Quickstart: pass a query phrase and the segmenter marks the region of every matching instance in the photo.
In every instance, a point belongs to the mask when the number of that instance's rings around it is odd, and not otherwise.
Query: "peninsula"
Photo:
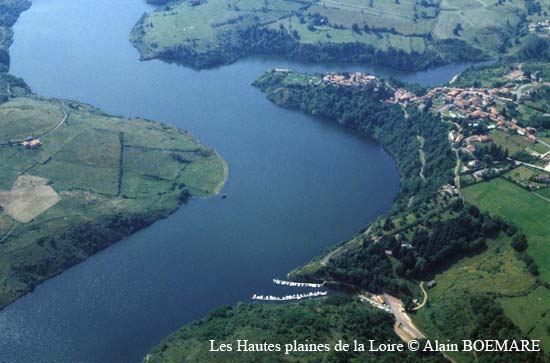
[[[549,67],[547,63],[506,63],[470,69],[454,79],[453,84],[429,89],[382,79],[363,73],[345,73],[305,74],[282,68],[270,71],[255,82],[271,101],[280,106],[303,111],[370,135],[377,139],[395,159],[401,174],[401,190],[391,210],[352,239],[288,275],[294,281],[320,282],[350,294],[283,306],[245,304],[217,309],[204,319],[183,328],[169,337],[146,358],[147,362],[217,361],[218,356],[204,348],[203,340],[209,335],[222,342],[240,339],[279,341],[313,339],[321,343],[336,341],[338,336],[391,336],[391,328],[402,339],[493,339],[498,336],[539,339],[544,352],[515,355],[495,353],[448,352],[446,356],[456,362],[515,362],[546,361],[550,347],[550,325],[547,314],[550,295],[548,252],[544,221],[550,210],[545,179],[549,174],[548,159],[546,97]],[[385,353],[379,361],[436,361],[445,359],[440,354],[397,356]],[[319,356],[291,354],[287,361],[312,362],[320,360]],[[345,361],[363,361],[360,353],[335,355]],[[237,352],[224,356],[224,362],[239,362],[245,357]],[[345,317],[348,310],[363,312],[352,318]],[[268,357],[281,359],[281,354],[263,354]],[[314,328],[318,323],[331,329]]]
[[[201,144],[190,134],[170,126],[141,119],[126,119],[110,116],[92,106],[72,101],[54,99],[33,94],[24,81],[7,73],[9,62],[8,48],[11,43],[12,27],[20,12],[30,7],[30,2],[22,1],[0,0],[0,24],[3,38],[1,45],[0,103],[0,309],[33,289],[38,284],[80,262],[100,250],[174,212],[192,196],[211,197],[219,193],[227,177],[227,165],[214,150]]]
[[[160,5],[158,9],[143,15],[133,30],[130,38],[144,60],[156,58],[178,62],[198,68],[204,68],[231,63],[241,58],[254,55],[276,55],[298,60],[322,62],[353,62],[374,64],[405,70],[418,70],[452,62],[524,57],[541,58],[548,54],[550,39],[537,37],[537,29],[543,29],[546,12],[537,1],[498,1],[488,0],[476,1],[440,0],[415,1],[357,0],[249,0],[186,0],[163,1],[155,0],[151,4]]]

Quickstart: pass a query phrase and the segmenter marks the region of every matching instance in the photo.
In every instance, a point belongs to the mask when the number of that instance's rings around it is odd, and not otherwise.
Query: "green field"
[[[525,35],[519,31],[525,24],[526,19],[535,19],[537,14],[527,14],[525,1],[509,0],[498,4],[492,0],[432,0],[428,1],[342,0],[299,1],[295,0],[213,0],[197,1],[173,1],[162,7],[145,15],[134,28],[131,39],[144,59],[160,58],[174,60],[200,68],[232,62],[248,55],[262,53],[275,54],[310,60],[334,60],[378,63],[405,69],[427,68],[430,64],[461,60],[477,60],[497,57],[503,53],[516,51],[511,40],[516,39],[518,44]],[[400,51],[401,60],[390,57]],[[549,10],[550,6],[543,2],[544,9]],[[388,52],[374,55],[376,51]]]
[[[507,150],[511,156],[512,155],[520,151],[524,150],[528,147],[532,145],[530,142],[522,138],[515,134],[510,134],[506,132],[499,130],[493,130],[490,134],[493,143]]]
[[[416,324],[432,339],[444,339],[459,340],[469,336],[475,327],[475,319],[476,311],[472,311],[468,303],[469,297],[484,294],[520,294],[530,288],[535,282],[535,278],[526,269],[524,263],[517,258],[515,251],[511,248],[509,238],[502,237],[496,240],[489,241],[487,250],[480,254],[462,259],[447,270],[435,276],[436,286],[428,291],[428,303],[426,307],[418,311],[413,317]],[[450,353],[451,357],[459,362],[469,362],[473,359],[471,353]]]
[[[73,102],[53,100],[33,96],[15,98],[0,105],[0,144],[0,203],[4,208],[0,209],[0,307],[5,306],[44,280],[79,262],[95,252],[173,212],[190,196],[206,197],[216,195],[224,184],[227,174],[227,166],[214,150],[200,144],[189,134],[172,127],[138,119],[131,120],[111,117],[90,106]],[[28,150],[16,141],[29,136],[40,137],[42,147]]]
[[[544,287],[540,286],[527,295],[519,297],[508,297],[499,299],[499,302],[503,308],[507,316],[521,329],[523,333],[527,334],[534,339],[541,339],[543,348],[550,352],[550,290]]]
[[[547,175],[549,174],[539,169],[537,169],[523,165],[521,165],[504,174],[503,173],[503,177],[528,189],[542,188],[544,189],[537,189],[537,193],[541,194],[546,194],[546,184],[536,182],[531,178],[541,175]]]
[[[523,189],[501,178],[497,178],[490,181],[463,188],[463,194],[467,201],[476,205],[483,210],[500,217],[518,226],[527,236],[529,243],[528,253],[534,258],[538,265],[541,279],[550,283],[550,241],[548,237],[550,233],[550,203]]]

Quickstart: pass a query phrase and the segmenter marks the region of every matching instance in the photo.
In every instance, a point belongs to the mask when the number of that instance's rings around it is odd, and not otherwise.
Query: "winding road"
[[[424,287],[425,283],[423,280],[420,284],[420,288],[422,291],[424,296],[421,304],[414,308],[412,310],[416,311],[422,309],[426,304],[428,300],[428,296],[427,292]]]

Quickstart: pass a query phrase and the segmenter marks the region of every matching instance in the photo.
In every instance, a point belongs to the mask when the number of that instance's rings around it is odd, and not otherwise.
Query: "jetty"
[[[326,282],[321,283],[323,284],[309,283],[296,282],[281,280],[277,279],[273,279],[273,283],[279,285],[281,285],[293,287],[303,287],[316,288],[320,288],[324,286]]]
[[[282,301],[301,300],[301,299],[317,297],[321,296],[325,296],[329,293],[326,291],[317,291],[313,292],[299,294],[295,294],[278,297],[279,296],[265,295],[259,295],[255,294],[252,296],[252,300],[273,301]]]

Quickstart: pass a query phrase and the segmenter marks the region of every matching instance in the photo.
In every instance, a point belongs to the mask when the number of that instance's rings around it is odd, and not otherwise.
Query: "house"
[[[38,139],[28,138],[20,144],[23,146],[27,149],[37,149],[41,147],[42,145],[41,141]]]
[[[470,144],[474,143],[478,143],[481,142],[481,139],[479,135],[473,135],[465,139],[466,143]]]
[[[430,288],[430,289],[434,287],[436,285],[436,281],[434,280],[430,280],[432,281],[429,281],[426,283],[426,287]]]
[[[470,168],[475,169],[479,169],[483,167],[483,163],[480,161],[476,159],[476,160],[471,161],[467,164]]]
[[[550,184],[550,175],[540,175],[536,177],[535,180],[540,183]]]
[[[448,96],[455,97],[456,97],[461,91],[457,89],[455,89],[451,90],[449,93],[448,91]]]
[[[479,138],[481,143],[486,143],[491,141],[491,138],[489,136],[485,135],[480,135]]]

